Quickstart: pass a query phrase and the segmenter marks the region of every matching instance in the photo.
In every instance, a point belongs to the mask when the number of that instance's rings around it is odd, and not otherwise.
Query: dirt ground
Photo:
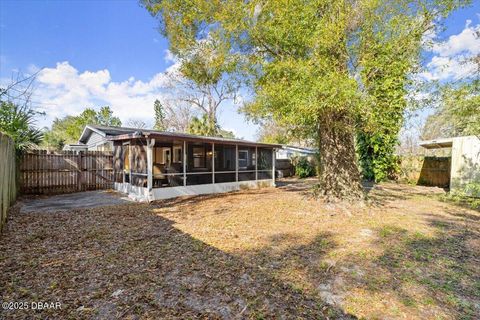
[[[6,229],[0,237],[0,301],[5,302],[28,302],[26,310],[0,310],[0,318],[131,319],[187,318],[254,319],[357,319],[480,319],[480,213],[440,201],[443,190],[392,184],[377,185],[369,191],[369,203],[349,206],[325,204],[310,197],[309,187],[314,181],[283,180],[277,188],[243,191],[220,195],[183,198],[149,204],[129,203],[99,208],[83,208],[53,213],[44,211],[20,213],[19,204],[12,211]],[[59,302],[61,307],[32,310],[33,302]]]

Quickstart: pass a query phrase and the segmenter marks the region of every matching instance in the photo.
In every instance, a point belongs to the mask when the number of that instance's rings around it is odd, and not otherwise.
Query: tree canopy
[[[36,148],[43,138],[43,133],[36,127],[36,116],[43,114],[31,107],[30,98],[33,92],[32,87],[36,74],[25,76],[18,72],[16,76],[10,83],[4,87],[0,88],[0,131],[10,136],[14,141],[17,154],[20,154],[28,149]]]
[[[167,123],[166,122],[166,116],[164,108],[160,101],[157,98],[154,102],[154,108],[155,118],[154,129],[157,130],[163,131],[167,131],[168,127]]]
[[[82,113],[77,116],[68,115],[62,118],[57,118],[53,121],[51,129],[45,131],[43,145],[50,148],[57,149],[62,149],[65,144],[73,143],[77,142],[84,128],[88,124],[93,125],[118,126],[122,124],[119,118],[113,115],[113,112],[109,106],[105,106],[96,111],[92,108],[86,108]]]
[[[209,116],[205,114],[200,117],[193,117],[190,122],[187,131],[188,133],[197,135],[206,136],[216,136],[226,138],[236,138],[233,132],[223,129],[219,125],[214,122],[210,121]]]
[[[346,1],[340,0],[217,1],[201,0],[183,1],[179,0],[144,0],[145,7],[160,20],[162,32],[168,37],[172,52],[180,57],[187,57],[206,41],[214,43],[222,58],[211,62],[217,74],[227,73],[240,77],[253,94],[243,110],[254,117],[272,119],[278,124],[295,128],[296,135],[316,139],[320,153],[319,189],[326,198],[357,199],[363,197],[356,157],[354,137],[358,131],[363,131],[374,140],[396,134],[403,115],[405,90],[407,76],[414,66],[419,50],[421,36],[440,17],[444,16],[459,3],[454,0],[420,0],[414,1],[392,0],[387,1],[373,0]],[[198,64],[187,65],[193,80],[200,83],[205,80],[196,78],[199,73],[193,72]]]
[[[436,94],[436,107],[433,114],[428,117],[422,133],[422,138],[427,139],[433,139],[441,137],[448,137],[472,135],[480,135],[480,54],[466,60],[466,63],[470,61],[475,63],[476,67],[473,72],[464,78],[453,82],[442,84]]]

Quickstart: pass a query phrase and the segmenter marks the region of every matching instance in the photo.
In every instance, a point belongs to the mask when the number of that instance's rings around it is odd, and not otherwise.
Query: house
[[[63,147],[63,150],[66,151],[73,151],[78,152],[83,151],[81,152],[88,151],[88,146],[82,143],[77,143],[79,144],[68,144]]]
[[[78,144],[69,145],[64,149],[82,151],[113,151],[114,188],[138,200],[150,201],[171,198],[184,195],[194,195],[225,192],[247,188],[275,185],[275,152],[281,145],[252,142],[239,139],[200,136],[181,133],[165,132],[145,129],[91,125],[87,125],[80,136]]]
[[[129,128],[87,125],[84,130],[79,140],[79,144],[69,146],[72,148],[94,150],[113,150],[114,188],[136,199],[149,201],[170,198],[185,195],[193,195],[225,192],[247,188],[275,185],[275,151],[282,146],[274,144],[268,144],[216,137],[205,137],[188,134]]]
[[[276,159],[277,177],[281,177],[280,178],[292,176],[295,174],[295,165],[300,157],[306,157],[310,163],[315,163],[317,151],[316,149],[289,145],[282,145],[282,147],[276,151]]]
[[[480,184],[480,139],[476,136],[464,136],[460,137],[444,138],[420,142],[420,146],[427,149],[451,148],[451,156],[449,160],[449,170],[447,171],[449,182],[450,191],[461,190],[469,185],[476,184]],[[470,194],[473,196],[480,196],[480,192],[479,194]]]
[[[312,148],[301,147],[288,145],[282,145],[282,147],[276,151],[276,158],[279,159],[290,159],[290,160],[295,157],[306,157],[310,160],[314,158],[317,152],[317,150]]]
[[[123,134],[132,133],[136,131],[141,130],[136,128],[116,127],[103,126],[99,125],[86,125],[79,139],[77,144],[69,144],[64,146],[63,150],[82,151],[113,151],[113,142],[109,140],[109,138],[115,136]]]

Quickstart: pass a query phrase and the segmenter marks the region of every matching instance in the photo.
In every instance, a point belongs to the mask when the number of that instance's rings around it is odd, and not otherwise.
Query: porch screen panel
[[[121,142],[115,142],[114,145],[113,159],[114,177],[114,182],[123,182],[124,166],[124,158],[125,148],[123,147],[122,146]]]
[[[212,172],[212,145],[208,143],[187,143],[187,173],[193,172],[197,173],[198,172]]]
[[[236,146],[232,145],[215,144],[215,183],[234,182],[236,181],[236,176],[235,172],[236,166]]]
[[[212,175],[211,173],[207,173],[207,174],[202,173],[200,174],[187,174],[187,185],[193,185],[208,184],[212,184]]]
[[[183,175],[179,174],[166,174],[168,175],[158,176],[153,179],[153,187],[155,188],[170,187],[183,186]]]
[[[157,142],[153,150],[153,187],[155,188],[170,187],[183,186],[183,143],[181,144],[177,142]]]
[[[147,165],[146,146],[141,142],[137,142],[134,145],[133,142],[130,148],[132,161],[130,164],[132,172],[132,176],[130,179],[130,184],[142,187],[147,187]]]
[[[239,146],[238,151],[239,162],[238,160],[239,173],[238,177],[239,181],[255,180],[255,164],[256,162],[255,147],[251,147]]]
[[[187,145],[187,162],[186,185],[213,184],[212,177],[212,159],[213,155],[212,150],[212,143],[196,143],[189,142]]]
[[[272,171],[273,165],[272,160],[272,149],[266,148],[258,148],[258,178],[259,180],[264,179],[271,179],[272,177]]]

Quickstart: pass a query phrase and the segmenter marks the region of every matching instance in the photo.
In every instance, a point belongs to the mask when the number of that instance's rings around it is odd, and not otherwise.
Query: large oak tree
[[[199,43],[212,40],[228,65],[223,67],[217,60],[212,62],[216,74],[239,74],[253,93],[253,100],[245,106],[245,111],[253,116],[266,118],[295,129],[297,135],[316,139],[320,153],[320,189],[326,198],[358,199],[363,197],[355,150],[355,136],[358,130],[372,131],[382,125],[381,116],[394,111],[394,119],[402,112],[402,103],[397,104],[393,111],[387,107],[388,103],[369,103],[386,99],[371,99],[380,94],[379,90],[387,90],[394,98],[399,85],[389,85],[399,77],[403,81],[414,63],[413,59],[420,45],[420,35],[429,28],[434,21],[451,10],[458,3],[454,0],[421,0],[413,1],[391,0],[278,0],[274,1],[256,0],[249,1],[219,0],[143,0],[145,7],[160,20],[162,32],[168,37],[172,52],[180,57],[188,57],[197,50]],[[392,64],[392,52],[402,52],[401,45],[412,54],[399,65]],[[370,82],[382,78],[382,73],[392,75],[379,87]],[[194,72],[196,66],[190,65],[195,81],[203,81],[202,75]],[[387,57],[379,59],[380,49],[390,50]],[[404,94],[401,82],[399,95]],[[397,68],[394,72],[389,72],[390,67]]]

